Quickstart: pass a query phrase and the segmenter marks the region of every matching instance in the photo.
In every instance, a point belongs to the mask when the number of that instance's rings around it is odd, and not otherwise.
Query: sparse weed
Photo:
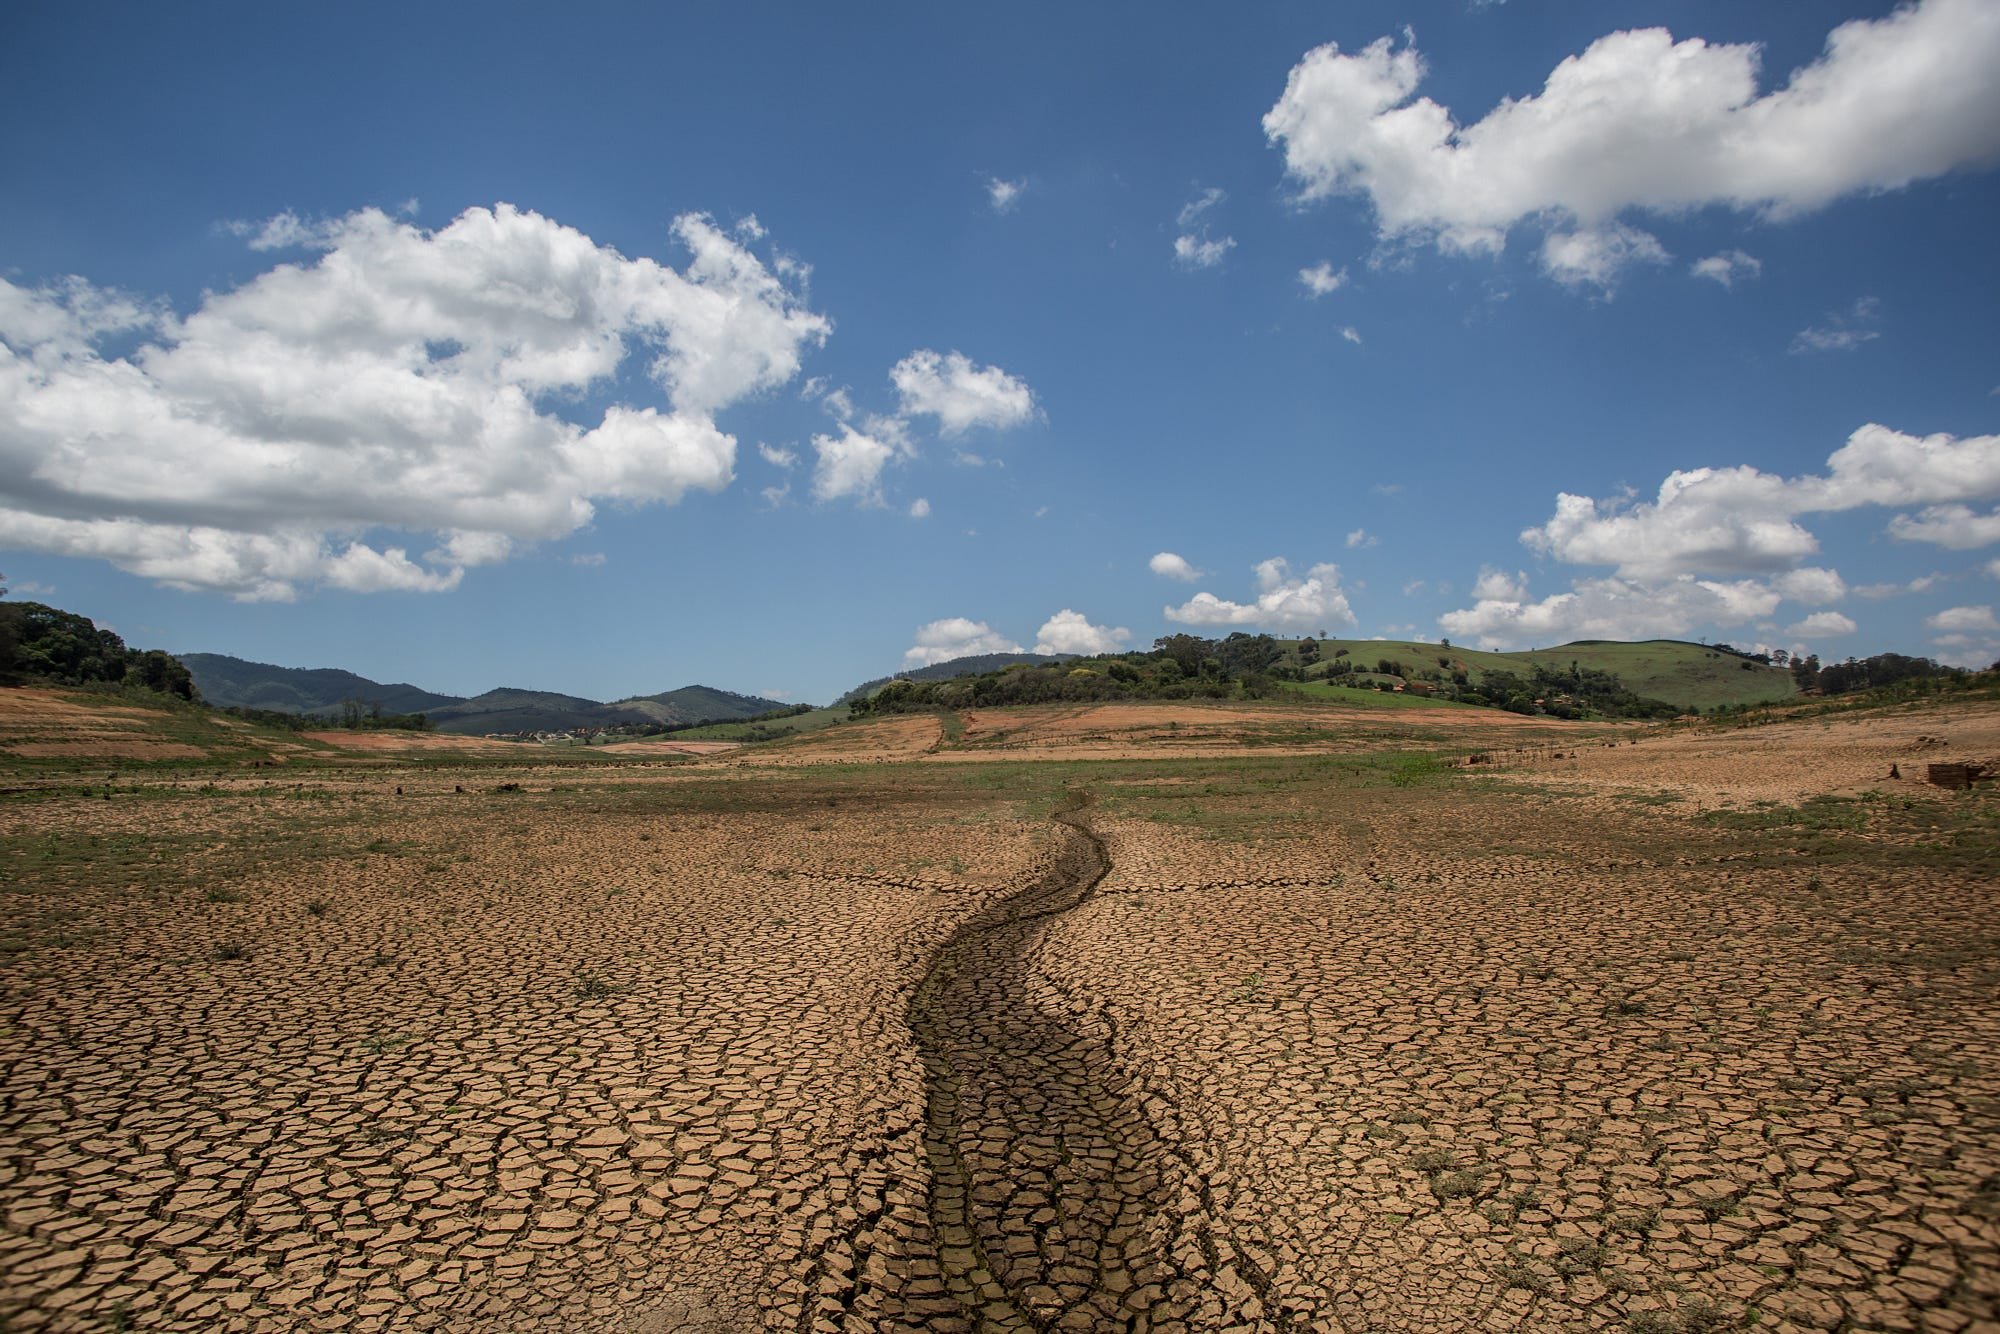
[[[1471,1197],[1478,1192],[1482,1174],[1475,1169],[1441,1172],[1432,1177],[1430,1184],[1434,1195],[1441,1201]]]
[[[1593,1239],[1582,1237],[1570,1237],[1559,1240],[1559,1255],[1555,1263],[1559,1273],[1569,1276],[1596,1270],[1604,1264],[1608,1257],[1608,1251],[1601,1243]]]

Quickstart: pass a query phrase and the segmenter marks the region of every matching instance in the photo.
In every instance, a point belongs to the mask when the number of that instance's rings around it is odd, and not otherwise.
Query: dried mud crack
[[[1196,1283],[1173,1262],[1180,1225],[1171,1204],[1184,1195],[1170,1178],[1176,1159],[1142,1111],[1142,1096],[1116,1069],[1106,1032],[1090,1033],[1035,974],[1034,959],[1053,920],[1084,902],[1110,870],[1109,854],[1086,820],[1087,798],[1075,797],[1055,816],[1065,839],[1052,868],[1032,884],[970,918],[942,945],[910,1005],[911,1026],[923,1059],[926,1085],[926,1149],[933,1180],[928,1204],[935,1252],[914,1262],[902,1313],[910,1325],[943,1330],[1137,1330],[1176,1326],[1188,1315]]]

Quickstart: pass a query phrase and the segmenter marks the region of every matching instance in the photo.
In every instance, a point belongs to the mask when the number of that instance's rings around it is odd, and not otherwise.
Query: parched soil
[[[313,771],[83,794],[48,786],[0,804],[0,1326],[23,1329],[876,1330],[2000,1330],[2000,809],[1991,784],[1952,794],[1920,783],[1924,760],[2000,752],[2000,709],[1961,705],[1731,729],[1571,728],[1466,711],[1232,717],[1048,711],[891,719],[698,760],[577,767]]]
[[[1917,702],[1884,714],[1814,717],[1745,728],[1714,726],[1684,728],[1611,747],[1569,747],[1561,764],[1550,746],[1488,756],[1497,764],[1542,770],[1549,780],[1590,792],[1662,791],[1707,806],[1758,800],[1793,803],[1815,796],[1889,790],[1943,800],[1942,790],[1924,785],[1928,765],[1943,762],[1982,762],[2000,773],[2000,706]]]
[[[653,755],[708,755],[725,754],[743,747],[744,743],[733,741],[679,741],[670,738],[666,739],[613,743],[600,749],[609,754],[638,756]]]
[[[1186,703],[1119,703],[1102,705],[965,711],[962,747],[966,752],[1063,751],[1082,758],[1134,758],[1173,752],[1238,755],[1253,753],[1246,746],[1311,753],[1339,743],[1433,729],[1482,736],[1547,733],[1548,722],[1501,711],[1444,706],[1395,710],[1282,703],[1241,705]]]
[[[306,739],[341,749],[367,753],[434,754],[462,753],[501,754],[515,748],[515,743],[495,739],[440,733],[424,733],[393,729],[370,730],[328,729],[302,733]]]
[[[810,1318],[829,1275],[848,1285],[894,1227],[924,1222],[923,1078],[900,1016],[929,956],[957,921],[1047,862],[1047,831],[952,799],[912,802],[878,791],[503,793],[486,784],[467,794],[88,803],[47,802],[28,812],[50,836],[11,856],[46,861],[40,884],[9,883],[11,907],[67,882],[79,911],[66,941],[18,952],[1,976],[0,1316],[13,1328],[96,1329],[123,1311],[138,1328],[574,1329],[791,1328]],[[171,815],[179,842],[145,838]]]
[[[878,763],[918,759],[936,751],[945,739],[940,721],[932,715],[910,715],[863,721],[796,737],[773,747],[746,748],[738,758],[741,763],[761,767],[792,767],[823,764]]]

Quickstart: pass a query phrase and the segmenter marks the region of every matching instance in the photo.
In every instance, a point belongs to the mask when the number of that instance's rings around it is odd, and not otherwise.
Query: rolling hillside
[[[462,700],[403,683],[383,684],[338,668],[300,669],[253,662],[223,654],[193,653],[178,655],[206,701],[220,707],[239,707],[297,714],[336,715],[350,699],[370,708],[378,703],[385,714],[427,713]]]
[[[1328,639],[1318,642],[1317,662],[1300,662],[1299,641],[1285,641],[1288,664],[1303,665],[1308,680],[1321,680],[1342,650],[1365,677],[1384,659],[1403,665],[1409,675],[1463,668],[1476,684],[1488,671],[1524,672],[1535,666],[1564,671],[1573,663],[1584,669],[1613,673],[1633,693],[1691,709],[1781,701],[1797,694],[1791,675],[1783,669],[1768,667],[1731,652],[1675,639],[1628,642],[1590,640],[1530,651],[1492,652],[1413,641]]]
[[[856,686],[841,696],[835,704],[841,704],[872,695],[893,680],[936,681],[959,679],[1003,670],[1007,667],[1026,664],[1043,666],[1076,660],[1076,654],[997,653],[962,657],[873,679]]]

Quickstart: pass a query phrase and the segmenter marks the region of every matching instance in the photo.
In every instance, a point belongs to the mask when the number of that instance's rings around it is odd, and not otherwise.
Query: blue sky
[[[610,698],[693,682],[814,701],[906,663],[1005,647],[1099,651],[1177,631],[1416,637],[1507,647],[1664,635],[1855,656],[1891,649],[1981,665],[2000,655],[2000,227],[2000,7],[1987,0],[1799,6],[1469,3],[1401,5],[874,7],[609,6],[457,12],[446,7],[10,6],[0,40],[0,565],[14,591],[91,615],[137,644],[352,671],[464,694],[503,684]]]

